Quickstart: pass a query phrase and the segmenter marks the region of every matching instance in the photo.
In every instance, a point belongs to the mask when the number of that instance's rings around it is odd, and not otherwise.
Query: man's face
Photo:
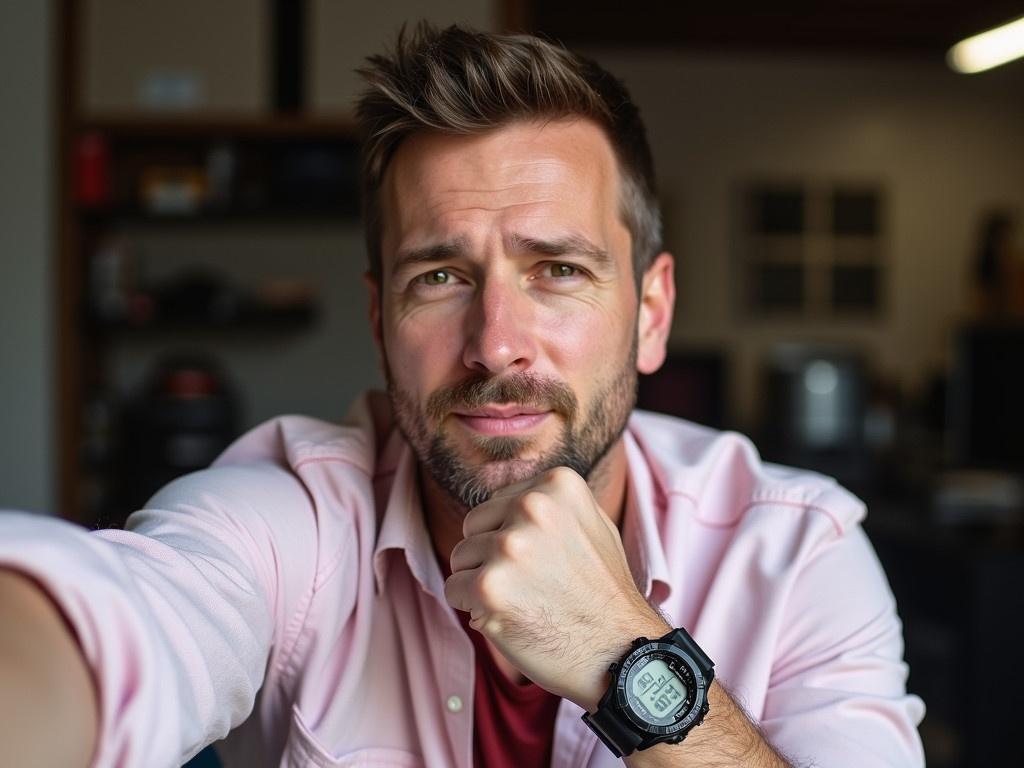
[[[422,133],[405,140],[390,163],[381,191],[383,277],[372,298],[396,418],[422,466],[454,498],[469,508],[487,499],[494,490],[561,464],[586,476],[621,434],[635,399],[638,300],[631,266],[631,238],[619,215],[619,173],[611,147],[600,129],[588,121],[521,122],[481,136],[467,137]]]

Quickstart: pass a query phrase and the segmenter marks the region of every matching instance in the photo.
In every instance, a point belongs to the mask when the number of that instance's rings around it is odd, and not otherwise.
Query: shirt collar
[[[378,594],[385,588],[388,570],[395,555],[391,551],[403,552],[409,570],[425,591],[444,603],[444,580],[435,556],[431,539],[424,518],[415,461],[411,448],[396,428],[390,435],[379,463],[379,468],[375,477],[377,508],[385,507],[373,558],[373,564]]]
[[[377,508],[384,510],[373,558],[373,565],[378,593],[384,590],[394,549],[402,552],[411,573],[425,591],[444,603],[444,581],[425,522],[416,471],[416,461],[408,444],[397,429],[391,432],[380,458],[375,478]],[[629,430],[623,433],[628,463],[627,494],[621,529],[624,551],[637,587],[650,602],[661,606],[671,595],[670,576],[657,522],[665,512],[664,493],[658,488],[644,454]]]
[[[656,605],[662,605],[671,595],[670,575],[660,532],[660,522],[666,511],[666,496],[657,483],[645,455],[628,428],[623,434],[628,464],[627,496],[621,528],[623,545],[628,563],[638,588],[648,601]]]

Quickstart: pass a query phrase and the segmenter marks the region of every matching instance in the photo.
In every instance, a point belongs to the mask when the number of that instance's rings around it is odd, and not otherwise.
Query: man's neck
[[[462,532],[463,521],[468,510],[437,484],[431,476],[420,467],[418,473],[425,520],[435,551],[445,562],[449,562],[452,550],[463,537]],[[588,481],[591,491],[598,503],[616,527],[620,527],[626,498],[628,467],[624,440],[620,438],[594,468]]]

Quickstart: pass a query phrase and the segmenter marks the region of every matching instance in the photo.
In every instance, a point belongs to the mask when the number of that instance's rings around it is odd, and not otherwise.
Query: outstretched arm
[[[95,688],[77,640],[57,608],[43,590],[27,577],[15,571],[0,569],[0,743],[3,747],[5,765],[82,768],[88,765],[95,748],[98,726],[97,700]]]
[[[212,468],[174,481],[129,520],[130,529],[89,532],[61,520],[0,511],[0,567],[7,576],[0,602],[0,765],[32,766],[102,765],[149,766],[181,763],[247,718],[264,677],[276,632],[287,624],[314,577],[317,546],[313,509],[300,483],[284,469],[267,464]],[[32,756],[23,761],[7,758],[12,742]]]

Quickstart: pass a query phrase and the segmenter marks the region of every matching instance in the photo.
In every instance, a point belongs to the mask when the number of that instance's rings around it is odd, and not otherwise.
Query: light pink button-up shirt
[[[0,565],[28,572],[45,586],[73,624],[98,683],[101,700],[101,732],[96,766],[175,766],[215,740],[227,766],[415,766],[471,768],[474,650],[443,594],[443,582],[421,511],[412,453],[391,425],[381,399],[358,403],[347,427],[295,416],[275,419],[242,438],[210,469],[173,482],[130,519],[129,530],[88,533],[68,524],[17,514],[0,515]],[[859,522],[865,512],[858,501],[825,477],[764,465],[744,438],[637,411],[625,435],[630,485],[621,531],[637,586],[677,625],[686,627],[716,663],[716,676],[748,710],[773,744],[794,760],[832,768],[924,765],[916,727],[924,713],[920,699],[906,694],[901,631],[890,590]],[[552,765],[558,768],[606,768],[619,764],[584,725],[579,707],[565,700],[558,711]]]

